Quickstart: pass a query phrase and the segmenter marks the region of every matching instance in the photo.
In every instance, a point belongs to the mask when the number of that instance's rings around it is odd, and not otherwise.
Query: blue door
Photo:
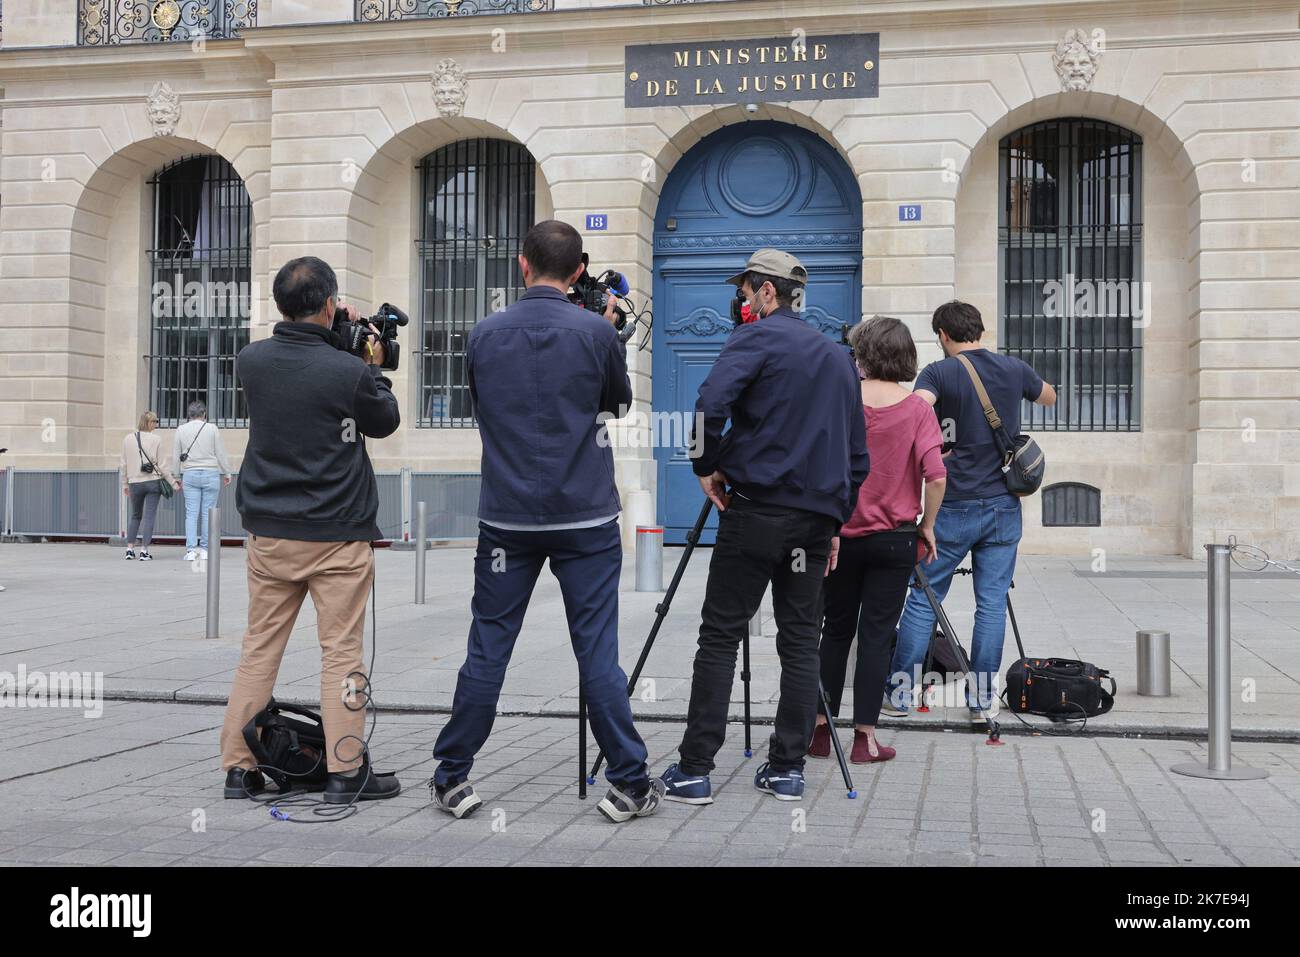
[[[861,195],[851,170],[836,151],[814,133],[772,120],[731,125],[704,138],[679,161],[663,187],[656,215],[654,241],[653,403],[659,437],[678,432],[663,423],[690,423],[699,387],[733,327],[728,310],[735,291],[724,279],[740,271],[753,250],[769,245],[794,253],[810,272],[804,319],[838,341],[844,326],[857,322],[861,314]],[[658,521],[664,526],[666,543],[683,544],[704,500],[685,448],[666,447],[661,440],[656,445]],[[713,514],[702,542],[712,544],[717,523]]]

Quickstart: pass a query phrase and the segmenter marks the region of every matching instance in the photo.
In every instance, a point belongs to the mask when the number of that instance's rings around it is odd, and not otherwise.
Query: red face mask
[[[741,323],[746,324],[755,321],[758,317],[753,314],[749,304],[746,302],[742,304],[740,313],[741,315]]]

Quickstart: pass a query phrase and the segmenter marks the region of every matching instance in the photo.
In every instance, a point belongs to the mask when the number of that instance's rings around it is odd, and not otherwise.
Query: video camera
[[[400,357],[400,347],[397,341],[397,328],[406,326],[410,319],[402,310],[388,303],[384,303],[375,315],[359,322],[350,322],[346,309],[340,307],[336,309],[332,330],[339,338],[339,349],[366,360],[368,355],[369,338],[372,334],[368,326],[373,324],[378,331],[378,339],[384,350],[384,360],[380,368],[391,371],[397,370]]]
[[[609,304],[609,294],[612,288],[615,295],[621,298],[627,297],[630,290],[628,282],[623,275],[611,269],[602,274],[599,279],[593,278],[588,270],[589,256],[583,252],[582,259],[583,270],[572,285],[573,290],[568,297],[571,302],[603,317]],[[620,306],[615,306],[615,327],[621,335],[627,328],[628,336],[620,336],[623,342],[630,338],[631,330],[628,326],[628,312]]]

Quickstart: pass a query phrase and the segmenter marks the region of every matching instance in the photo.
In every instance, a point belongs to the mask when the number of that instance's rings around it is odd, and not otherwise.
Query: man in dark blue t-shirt
[[[934,527],[938,554],[925,571],[940,601],[945,597],[955,570],[967,554],[971,554],[976,606],[970,658],[979,694],[978,704],[988,709],[994,701],[994,682],[1000,668],[1005,631],[1005,608],[1022,530],[1020,500],[1008,492],[1002,467],[1003,461],[969,372],[957,356],[970,361],[1010,435],[1019,433],[1021,399],[1047,406],[1055,405],[1056,391],[1022,360],[988,351],[979,344],[984,330],[980,313],[971,304],[955,301],[938,307],[931,324],[947,357],[926,367],[916,381],[915,392],[934,406],[943,435],[948,487]],[[900,624],[883,713],[904,717],[910,709],[913,685],[918,683],[935,617],[922,592],[911,591]],[[967,698],[972,721],[983,720],[969,687]]]

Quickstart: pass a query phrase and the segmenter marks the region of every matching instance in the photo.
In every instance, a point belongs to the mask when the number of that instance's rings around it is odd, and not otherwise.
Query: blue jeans
[[[1011,494],[990,499],[944,502],[937,515],[935,529],[937,556],[931,564],[922,566],[940,602],[946,597],[954,572],[967,554],[971,555],[976,606],[970,649],[970,657],[982,707],[989,708],[994,697],[994,683],[1000,669],[1005,634],[1006,600],[1014,572],[1018,545],[1022,532],[1021,503]],[[935,616],[922,589],[912,588],[909,594],[898,629],[898,639],[885,689],[897,704],[905,708],[910,705],[912,688],[928,649]],[[976,702],[968,681],[967,704],[973,708]]]
[[[647,748],[634,727],[625,674],[619,663],[618,598],[622,553],[618,520],[597,527],[548,531],[508,531],[481,523],[474,565],[475,578],[467,656],[460,669],[450,717],[438,737],[432,754],[438,762],[434,777],[437,786],[450,786],[465,781],[493,726],[499,696],[532,593],[544,563],[548,561],[562,593],[570,636],[594,739],[608,757],[607,778],[617,788],[643,790],[648,783]],[[533,687],[529,693],[554,695],[556,689]]]
[[[207,549],[208,544],[208,510],[216,505],[221,486],[221,472],[210,469],[190,469],[183,473],[183,491],[186,515],[186,546],[188,551],[197,548]]]

